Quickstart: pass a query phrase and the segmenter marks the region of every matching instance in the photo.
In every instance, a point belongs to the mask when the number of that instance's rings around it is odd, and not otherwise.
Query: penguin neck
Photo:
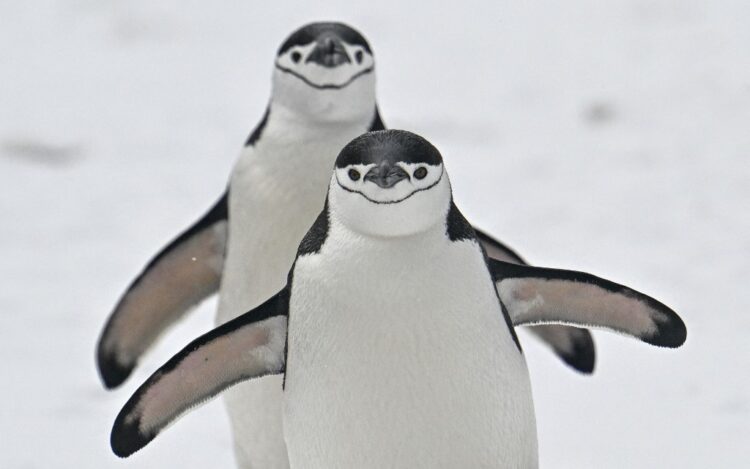
[[[373,103],[372,108],[347,119],[330,121],[315,118],[307,114],[302,113],[276,101],[272,101],[269,106],[269,115],[265,126],[263,138],[288,140],[293,139],[303,139],[326,140],[334,139],[338,136],[349,136],[346,141],[366,131],[374,119],[376,107]]]
[[[342,221],[335,209],[329,209],[329,217],[331,225],[330,230],[333,235],[341,245],[336,250],[343,252],[347,250],[340,247],[344,244],[354,252],[362,252],[371,250],[375,252],[384,252],[388,253],[396,258],[408,258],[412,256],[420,257],[428,251],[444,246],[446,236],[446,224],[439,219],[424,229],[413,233],[397,236],[383,236],[371,233],[367,233],[353,229]]]

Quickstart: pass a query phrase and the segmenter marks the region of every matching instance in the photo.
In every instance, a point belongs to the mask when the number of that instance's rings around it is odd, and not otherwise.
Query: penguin
[[[264,116],[248,138],[231,175],[227,190],[207,213],[157,254],[130,285],[109,317],[97,344],[97,366],[106,388],[116,388],[126,380],[142,356],[166,330],[207,297],[219,291],[219,304],[215,323],[221,324],[256,306],[283,286],[300,242],[324,204],[331,166],[337,153],[348,141],[367,131],[385,128],[376,104],[374,55],[368,42],[357,30],[340,23],[310,23],[291,34],[278,49],[272,79],[272,95]],[[231,389],[225,396],[235,441],[236,455],[239,467],[287,468],[281,425],[281,378],[272,376]],[[584,374],[593,371],[595,351],[589,331],[557,325],[545,325],[531,328],[564,361]],[[506,246],[482,232],[480,239],[492,257],[522,264],[523,259]]]
[[[111,436],[112,450],[123,458],[142,448],[177,417],[237,383],[269,375],[284,376],[284,427],[291,468],[474,467],[538,467],[535,415],[527,366],[513,324],[559,323],[612,330],[660,347],[678,347],[686,340],[686,326],[672,309],[648,295],[587,273],[508,263],[488,257],[474,230],[454,204],[449,180],[440,152],[425,139],[407,131],[390,130],[366,133],[346,145],[337,156],[324,207],[300,244],[285,286],[257,307],[193,341],[142,384],[116,417]]]

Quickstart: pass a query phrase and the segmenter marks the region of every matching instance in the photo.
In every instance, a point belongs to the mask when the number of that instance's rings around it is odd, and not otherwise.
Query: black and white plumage
[[[118,415],[112,434],[112,448],[123,457],[143,447],[181,414],[239,381],[275,373],[285,373],[284,429],[292,467],[535,467],[537,463],[534,412],[525,361],[511,323],[560,323],[611,329],[659,346],[676,347],[685,342],[686,327],[673,310],[649,296],[590,274],[512,264],[487,258],[474,232],[452,201],[450,186],[439,152],[422,138],[404,131],[383,131],[360,136],[342,149],[329,185],[327,203],[301,243],[286,285],[256,308],[191,343],[142,385]]]
[[[108,319],[97,346],[97,364],[104,384],[110,389],[121,385],[160,335],[207,297],[219,291],[218,325],[255,306],[283,285],[287,271],[294,259],[295,249],[322,206],[333,158],[347,141],[366,131],[384,129],[376,104],[374,61],[371,48],[362,35],[340,23],[312,23],[292,34],[279,49],[273,73],[273,92],[266,113],[249,136],[231,176],[228,190],[208,213],[156,255],[127,290]],[[271,377],[232,390],[227,397],[239,466],[288,467],[281,432],[279,379]],[[567,362],[583,372],[591,372],[595,350],[588,331],[554,325],[531,328]],[[481,239],[491,255],[503,260],[509,249],[488,236]],[[578,342],[586,347],[571,347]],[[545,336],[546,329],[556,333]]]
[[[205,298],[219,291],[218,325],[257,305],[283,285],[297,246],[323,204],[329,171],[335,155],[346,142],[365,131],[384,129],[375,100],[374,56],[368,43],[360,33],[341,23],[314,23],[298,29],[278,49],[273,75],[273,92],[266,113],[249,136],[231,176],[228,189],[208,213],[155,256],[127,290],[108,319],[97,346],[97,363],[104,385],[111,389],[122,384],[157,338]],[[281,429],[279,378],[270,377],[232,390],[226,396],[235,439],[235,448],[239,467],[286,468],[287,464]],[[581,372],[593,370],[594,348],[589,331],[557,325],[531,327],[563,360]],[[487,235],[481,238],[490,255],[502,260],[512,251]]]

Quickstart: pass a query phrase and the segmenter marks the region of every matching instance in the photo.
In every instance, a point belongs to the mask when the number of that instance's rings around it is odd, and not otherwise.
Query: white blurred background
[[[534,264],[591,271],[653,295],[679,311],[689,327],[688,343],[679,350],[661,350],[610,334],[597,333],[598,361],[594,377],[577,376],[527,335],[522,336],[534,386],[542,467],[583,468],[742,467],[750,462],[750,290],[750,3],[743,0],[577,0],[421,2],[381,1],[291,2],[40,0],[0,3],[0,240],[0,467],[24,469],[58,467],[95,468],[231,467],[233,461],[224,407],[217,400],[186,417],[129,460],[118,460],[108,449],[109,430],[116,414],[139,382],[186,342],[212,326],[214,302],[208,302],[162,342],[123,389],[105,393],[94,368],[94,342],[116,299],[153,253],[210,206],[223,189],[238,150],[266,107],[275,50],[289,32],[310,20],[347,21],[367,35],[377,56],[380,107],[387,126],[417,131],[435,143],[445,155],[459,205],[468,218],[517,249]]]

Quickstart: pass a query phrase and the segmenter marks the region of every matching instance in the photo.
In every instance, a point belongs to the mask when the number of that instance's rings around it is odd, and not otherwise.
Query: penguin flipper
[[[594,369],[596,355],[594,342],[591,333],[586,329],[556,324],[545,324],[543,325],[530,325],[528,330],[539,339],[548,345],[558,357],[571,367],[579,372],[590,375]],[[512,249],[475,227],[477,238],[490,258],[515,264],[528,265],[526,261]]]
[[[652,345],[675,348],[684,343],[687,333],[685,324],[672,309],[653,298],[622,285],[582,272],[524,266],[490,259],[489,265],[500,299],[506,307],[515,325],[546,323],[566,324],[581,327],[594,327],[606,329],[632,336]]]
[[[524,265],[528,265],[528,263],[518,254],[512,249],[474,226],[474,230],[480,243],[484,249],[488,257],[510,263]]]
[[[541,324],[537,325],[527,325],[527,330],[549,346],[560,359],[570,367],[583,374],[592,374],[594,370],[596,357],[595,346],[591,332],[585,328],[555,324]]]
[[[227,194],[226,191],[216,204],[197,222],[160,251],[148,264],[128,288],[109,317],[97,344],[97,366],[104,385],[111,389],[123,383],[131,373],[140,357],[156,340],[160,334],[192,308],[217,291],[220,284],[227,234]]]
[[[113,452],[120,457],[127,457],[147,445],[163,429],[189,410],[209,400],[230,386],[246,380],[284,371],[286,337],[289,297],[289,288],[284,289],[256,308],[220,326],[190,343],[153,374],[130,398],[118,415],[113,426],[110,441]]]

